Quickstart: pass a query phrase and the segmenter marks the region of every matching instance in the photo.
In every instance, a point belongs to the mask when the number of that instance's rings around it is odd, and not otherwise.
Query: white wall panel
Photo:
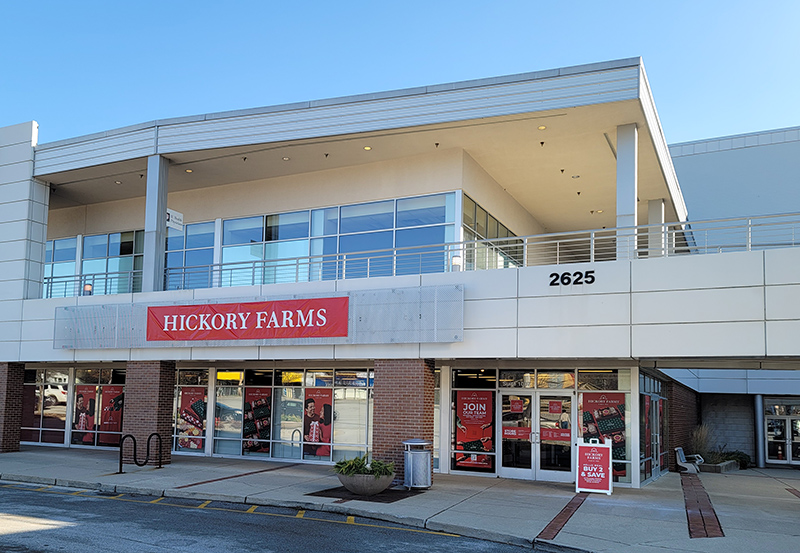
[[[130,360],[130,349],[108,349],[106,350],[75,350],[75,362],[85,361],[89,362],[106,361],[126,361]]]
[[[308,345],[301,348],[296,346],[263,346],[259,347],[259,360],[278,360],[285,359],[289,360],[308,359],[326,359],[330,360],[335,359],[335,347],[330,345]]]
[[[766,298],[766,320],[772,320],[781,319],[800,320],[800,285],[781,285],[779,286],[767,286],[765,290]],[[800,267],[800,258],[798,258],[798,262],[794,270],[797,272]]]
[[[520,298],[519,303],[519,327],[540,326],[579,326],[626,325],[630,324],[630,296],[626,294],[599,294],[595,295],[565,296],[529,298]]]
[[[203,347],[193,347],[191,358],[194,360],[239,360],[258,359],[258,347],[242,347],[230,346],[228,347],[217,347],[213,348]]]
[[[464,300],[512,298],[517,298],[517,285],[518,269],[499,269],[498,270],[466,271],[448,273],[428,274],[422,275],[422,286],[453,284],[464,284]]]
[[[632,355],[637,358],[658,357],[724,357],[747,356],[763,356],[765,351],[763,322],[672,324],[632,325]]]
[[[565,327],[555,328],[519,328],[519,357],[568,358],[626,358],[630,356],[630,326],[622,326]]]
[[[22,322],[22,330],[21,337],[22,341],[41,340],[48,340],[52,349],[54,334],[54,320],[27,320]]]
[[[364,278],[340,280],[336,282],[336,290],[341,291],[365,290],[395,288],[408,288],[420,286],[421,279],[419,275],[404,275],[395,277],[382,277]]]
[[[800,321],[795,320],[791,321],[766,321],[766,343],[767,355],[772,356],[796,356],[800,355]]]
[[[181,360],[191,360],[191,348],[146,348],[142,349],[130,349],[130,361],[147,361],[170,360],[180,361]]]
[[[800,283],[800,271],[797,270],[800,265],[800,248],[784,248],[780,249],[768,250],[764,252],[765,264],[765,280],[767,285],[772,285],[795,284]]]
[[[636,260],[631,266],[631,283],[633,292],[669,290],[719,288],[743,286],[763,286],[763,252],[737,252],[723,254],[688,256],[681,256]]]
[[[420,344],[420,357],[425,358],[500,358],[507,357],[512,358],[516,357],[517,339],[516,340],[517,330],[513,329],[496,329],[464,330],[464,342],[444,343],[435,344],[431,343]]]
[[[377,344],[355,345],[346,344],[334,346],[334,355],[335,359],[416,359],[420,358],[420,346],[417,344]]]
[[[52,340],[48,341],[28,341],[18,343],[19,353],[19,361],[25,362],[38,361],[44,362],[49,361],[60,361],[71,362],[75,360],[75,350],[58,349],[54,349]],[[0,355],[3,349],[0,345]],[[127,359],[127,353],[125,359]]]
[[[502,299],[500,300],[473,300],[464,302],[464,329],[470,329],[495,328],[516,328],[517,324],[517,299]]]
[[[746,321],[763,320],[764,312],[763,287],[758,287],[744,288],[667,291],[648,293],[636,293],[632,295],[632,324],[656,323]]]

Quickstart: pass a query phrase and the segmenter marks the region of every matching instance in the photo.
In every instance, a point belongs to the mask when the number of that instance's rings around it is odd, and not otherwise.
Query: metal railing
[[[800,245],[800,213],[783,215],[703,221],[694,223],[653,225],[547,234],[501,239],[482,240],[350,253],[175,268],[165,270],[165,290],[239,286],[438,273],[605,261],[706,254],[794,247]],[[45,279],[45,297],[62,297],[84,293],[86,283],[92,284],[91,293],[122,293],[141,290],[141,271],[136,272]]]

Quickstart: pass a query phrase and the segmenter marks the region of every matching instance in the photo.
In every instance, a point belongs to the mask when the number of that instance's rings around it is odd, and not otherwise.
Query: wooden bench
[[[675,447],[677,463],[680,467],[684,467],[688,473],[697,474],[698,472],[698,465],[704,463],[704,460],[700,454],[694,454],[686,455],[681,447]]]

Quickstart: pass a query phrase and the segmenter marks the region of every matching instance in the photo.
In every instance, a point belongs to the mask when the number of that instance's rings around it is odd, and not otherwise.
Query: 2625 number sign
[[[566,286],[571,285],[593,284],[595,280],[594,270],[589,270],[585,271],[581,271],[557,273],[550,273],[550,286],[557,286],[562,285]]]

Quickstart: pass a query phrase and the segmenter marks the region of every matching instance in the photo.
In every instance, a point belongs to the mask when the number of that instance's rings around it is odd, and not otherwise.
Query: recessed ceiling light
[[[286,156],[285,155],[282,159],[284,160],[282,161],[289,161],[290,159],[290,157]]]
[[[544,129],[545,131],[547,127],[544,125],[540,125],[539,127],[538,125],[538,130],[543,131]]]
[[[580,175],[572,175],[572,179],[579,179],[580,177]]]
[[[597,213],[603,213],[603,210],[597,210]]]
[[[370,146],[364,146],[364,150],[367,151],[369,151],[373,148]]]
[[[115,181],[114,181],[116,185],[121,185],[122,183],[121,181],[117,180]]]
[[[187,173],[191,173],[194,171],[191,169],[185,169],[185,172]]]

